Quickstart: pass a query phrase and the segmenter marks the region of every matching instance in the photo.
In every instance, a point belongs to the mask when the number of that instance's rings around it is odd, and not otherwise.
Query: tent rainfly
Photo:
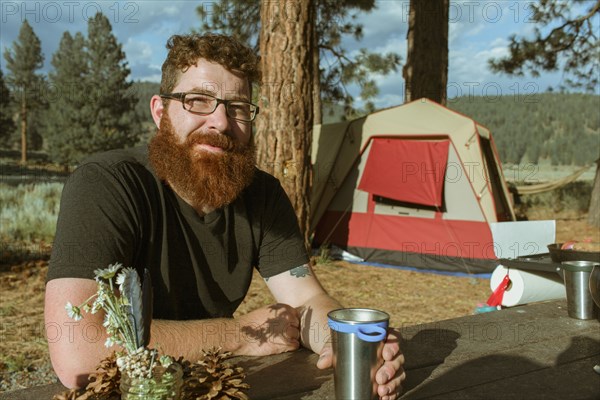
[[[488,273],[497,265],[490,223],[515,220],[515,214],[492,136],[489,130],[471,119],[427,99],[420,99],[407,104],[379,111],[356,120],[315,126],[312,151],[313,183],[311,206],[311,229],[314,234],[313,246],[335,245],[366,261],[453,272]]]

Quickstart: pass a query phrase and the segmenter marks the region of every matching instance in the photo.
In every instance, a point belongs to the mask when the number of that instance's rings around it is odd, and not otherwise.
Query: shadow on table
[[[404,366],[406,371],[407,376],[402,385],[405,393],[420,384],[428,378],[432,373],[453,351],[457,346],[457,341],[461,335],[456,331],[444,329],[426,329],[418,332],[409,339],[406,339],[408,333],[403,330],[401,347],[406,361]]]
[[[578,336],[572,338],[569,347],[556,357],[556,348],[548,347],[537,349],[535,358],[545,360],[555,359],[555,366],[548,366],[522,356],[505,355],[501,354],[487,355],[464,363],[449,370],[418,387],[438,366],[444,368],[440,365],[434,365],[429,369],[425,368],[425,373],[418,375],[424,368],[408,372],[407,377],[416,372],[416,377],[405,386],[405,394],[401,399],[446,399],[459,398],[463,399],[474,398],[540,398],[551,399],[577,398],[586,399],[589,394],[598,393],[598,377],[591,368],[600,358],[600,342],[588,337]]]
[[[245,369],[254,371],[247,376],[246,382],[251,386],[247,396],[254,400],[262,400],[283,399],[290,400],[299,399],[311,394],[322,386],[326,382],[331,380],[331,369],[321,370],[315,366],[319,356],[309,351],[296,351],[266,358],[260,357],[248,358],[238,364]],[[265,359],[270,359],[269,364],[265,363]]]

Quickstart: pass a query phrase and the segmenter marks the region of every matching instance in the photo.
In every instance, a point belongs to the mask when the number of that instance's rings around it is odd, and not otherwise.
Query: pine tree
[[[510,37],[509,55],[502,58],[489,60],[489,65],[493,71],[506,73],[510,75],[523,76],[526,70],[534,76],[539,76],[540,71],[554,71],[561,70],[575,79],[566,79],[567,86],[586,89],[591,92],[595,90],[599,82],[598,66],[599,62],[598,49],[600,42],[597,33],[597,19],[600,14],[600,0],[576,0],[572,1],[556,0],[542,0],[529,4],[532,9],[531,19],[534,24],[534,34],[533,39],[519,38],[514,35]],[[571,11],[581,9],[580,5],[590,5],[582,14],[573,16]]]
[[[0,146],[6,147],[11,145],[10,140],[16,127],[12,117],[12,110],[10,102],[10,93],[8,88],[5,83],[2,71],[0,69]]]
[[[262,28],[260,42],[261,53],[270,55],[261,59],[261,68],[263,75],[260,97],[261,112],[256,124],[257,135],[258,162],[259,166],[279,179],[291,200],[297,215],[301,229],[304,233],[307,249],[309,249],[309,208],[311,172],[310,161],[310,151],[312,139],[313,112],[313,80],[319,79],[313,68],[312,63],[315,29],[314,21],[316,0],[307,0],[296,3],[294,9],[285,9],[289,0],[279,0],[263,3],[261,9]],[[284,52],[278,50],[285,46],[288,50]],[[267,85],[268,82],[277,82],[277,85]]]
[[[87,61],[87,55],[85,51],[85,39],[79,31],[73,38],[69,32],[64,32],[57,51],[52,58],[52,64],[54,71],[49,74],[50,83],[54,93],[48,109],[45,127],[45,136],[50,157],[54,162],[67,165],[80,159],[88,150],[85,145],[87,136],[90,129],[90,121],[86,119],[81,111],[86,107],[90,97],[85,85],[88,70]]]
[[[7,63],[7,67],[10,72],[7,76],[7,80],[19,104],[19,112],[21,136],[21,163],[27,163],[28,115],[30,112],[35,110],[35,99],[40,98],[40,88],[43,87],[43,79],[34,72],[43,66],[44,57],[41,51],[41,43],[26,19],[21,26],[17,41],[13,43],[12,49],[5,49],[4,56]]]
[[[109,20],[103,15],[98,13],[88,22],[88,37],[87,42],[88,68],[86,79],[87,98],[82,111],[83,117],[90,121],[89,131],[80,140],[82,150],[88,153],[116,148],[128,147],[136,143],[141,132],[135,112],[136,98],[132,96],[130,90],[132,83],[127,80],[130,73],[122,48],[113,34]]]
[[[407,54],[407,61],[403,69],[403,75],[406,84],[405,93],[405,103],[422,98],[428,98],[440,104],[446,105],[447,92],[448,58],[449,0],[430,0],[426,1],[410,0],[409,26],[407,34],[408,47]]]

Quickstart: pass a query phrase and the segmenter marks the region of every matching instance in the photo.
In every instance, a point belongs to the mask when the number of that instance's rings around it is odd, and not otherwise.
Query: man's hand
[[[300,336],[299,328],[300,324],[300,318],[297,310],[289,305],[283,304],[275,304],[264,307],[255,310],[238,318],[236,321],[239,325],[241,341],[240,346],[234,353],[240,355],[252,355],[257,356],[275,354],[291,351],[298,349],[300,344],[299,340]]]
[[[405,379],[406,375],[403,368],[404,358],[399,346],[400,334],[396,329],[389,328],[388,335],[382,352],[384,363],[379,369],[376,374],[376,381],[378,384],[377,392],[382,400],[394,400],[399,397],[402,392],[401,382]],[[333,362],[333,354],[330,342],[322,349],[317,365],[318,369],[323,369],[331,367]]]

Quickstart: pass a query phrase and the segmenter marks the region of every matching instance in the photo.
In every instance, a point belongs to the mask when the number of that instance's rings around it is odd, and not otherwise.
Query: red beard
[[[183,144],[178,141],[169,116],[164,113],[157,134],[149,141],[149,160],[155,172],[160,179],[167,182],[183,199],[189,202],[195,209],[217,209],[232,203],[251,182],[255,172],[255,147],[252,140],[245,146],[235,142],[230,136],[223,134],[211,134],[196,132],[188,136]],[[194,150],[195,144],[206,144],[222,148],[224,152],[216,153]]]

